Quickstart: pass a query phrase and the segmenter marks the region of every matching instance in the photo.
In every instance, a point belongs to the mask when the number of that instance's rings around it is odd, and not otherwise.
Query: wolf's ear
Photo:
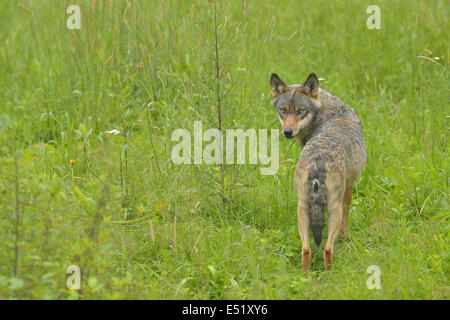
[[[302,87],[301,92],[305,94],[314,98],[317,98],[318,95],[319,83],[318,79],[315,73],[311,73],[306,80]]]
[[[283,93],[288,92],[289,90],[285,83],[281,80],[277,74],[273,73],[272,74],[270,79],[270,83],[272,90],[272,95],[275,99],[276,98]]]

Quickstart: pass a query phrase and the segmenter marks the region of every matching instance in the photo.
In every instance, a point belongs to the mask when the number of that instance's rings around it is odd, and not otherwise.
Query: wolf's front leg
[[[311,251],[309,245],[309,228],[310,224],[309,217],[307,212],[307,208],[304,204],[299,201],[298,204],[298,228],[300,236],[302,243],[302,259],[303,271],[307,272],[310,270],[311,260]]]

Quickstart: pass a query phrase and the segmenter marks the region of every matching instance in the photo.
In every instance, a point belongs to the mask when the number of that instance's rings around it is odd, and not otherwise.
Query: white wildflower
[[[112,129],[114,130],[105,131],[105,133],[109,134],[113,134],[116,135],[120,134],[120,131],[116,129]]]

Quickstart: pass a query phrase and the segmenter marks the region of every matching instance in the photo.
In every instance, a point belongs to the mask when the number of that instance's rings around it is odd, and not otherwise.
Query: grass
[[[321,85],[344,100],[359,113],[368,150],[367,165],[355,188],[349,222],[350,239],[335,246],[335,263],[331,272],[324,272],[321,249],[313,247],[313,271],[309,277],[302,274],[293,175],[301,148],[280,137],[280,162],[285,160],[275,176],[261,176],[257,165],[224,165],[224,193],[221,189],[220,165],[175,165],[171,160],[171,133],[178,128],[193,130],[193,121],[203,121],[204,129],[218,127],[214,40],[214,7],[206,1],[80,1],[82,30],[66,29],[66,1],[2,1],[0,5],[0,108],[0,297],[8,299],[450,299],[449,273],[448,122],[448,66],[450,55],[447,39],[449,3],[442,1],[377,1],[381,11],[381,30],[366,29],[366,9],[372,1],[288,1],[281,4],[268,1],[218,2],[217,11],[223,128],[279,129],[279,123],[268,99],[270,74],[275,71],[288,83],[301,83],[311,71],[325,79]],[[66,289],[67,269],[72,264],[82,268],[81,291]],[[369,290],[366,285],[368,266],[377,264],[381,271],[381,290]],[[117,135],[104,132],[115,129],[121,132]]]

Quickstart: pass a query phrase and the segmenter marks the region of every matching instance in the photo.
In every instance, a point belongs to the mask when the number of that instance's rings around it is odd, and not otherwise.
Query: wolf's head
[[[295,85],[287,86],[274,72],[271,76],[270,82],[272,89],[272,94],[274,98],[271,103],[276,108],[278,117],[281,123],[283,135],[287,138],[293,138],[299,135],[302,136],[309,130],[317,114],[320,103],[318,97],[319,83],[315,73],[311,73],[306,80],[303,85]]]

